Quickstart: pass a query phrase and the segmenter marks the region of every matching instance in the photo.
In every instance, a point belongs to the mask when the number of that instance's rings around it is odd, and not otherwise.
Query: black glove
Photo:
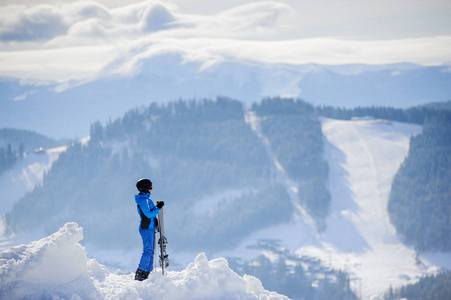
[[[160,210],[164,205],[164,201],[157,201],[156,207],[157,206]]]

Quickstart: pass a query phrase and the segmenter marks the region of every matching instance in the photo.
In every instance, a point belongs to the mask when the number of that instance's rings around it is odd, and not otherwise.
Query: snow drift
[[[76,223],[71,222],[64,225],[59,231],[48,237],[27,244],[14,247],[0,253],[0,299],[40,299],[44,298],[61,299],[162,299],[289,299],[274,292],[266,291],[259,280],[254,277],[245,275],[241,277],[231,270],[226,259],[222,258],[209,261],[204,253],[199,254],[193,263],[190,263],[186,269],[180,272],[171,271],[164,277],[158,272],[151,273],[148,280],[142,282],[134,281],[134,274],[118,275],[109,272],[107,268],[99,263],[94,259],[89,259],[85,250],[79,243],[83,238],[83,229]]]

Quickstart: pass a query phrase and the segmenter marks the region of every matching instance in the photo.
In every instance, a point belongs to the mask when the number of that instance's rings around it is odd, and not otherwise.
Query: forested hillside
[[[442,112],[433,117],[427,119],[424,124],[423,133],[411,139],[409,154],[396,176],[393,183],[388,208],[392,222],[408,244],[413,244],[419,250],[430,250],[451,251],[451,159],[451,114],[447,112]]]
[[[451,299],[451,271],[446,271],[440,273],[436,275],[426,276],[420,279],[420,281],[415,284],[408,285],[397,289],[390,289],[383,298],[389,300],[401,299],[412,300],[417,299],[428,300]]]
[[[0,174],[7,170],[14,165],[17,161],[19,159],[23,156],[23,147],[22,147],[17,151],[12,149],[11,144],[8,144],[6,148],[4,147],[0,147]]]
[[[262,130],[269,140],[273,151],[278,160],[290,177],[298,183],[298,195],[302,205],[306,208],[309,213],[318,218],[323,218],[327,216],[330,200],[330,196],[327,186],[328,168],[327,163],[323,158],[323,139],[320,122],[313,106],[303,101],[296,101],[289,99],[282,100],[277,98],[263,100],[260,104],[254,104],[252,108],[261,118]]]
[[[0,129],[0,147],[4,147],[10,144],[13,149],[17,149],[21,148],[25,152],[30,152],[38,148],[49,148],[59,146],[65,143],[65,141],[58,141],[40,134],[33,131],[23,130],[8,128]]]
[[[47,233],[53,231],[68,220],[76,221],[87,229],[86,242],[96,244],[101,247],[126,248],[137,245],[136,227],[139,221],[133,196],[136,192],[135,183],[140,177],[150,177],[154,183],[153,200],[165,200],[167,207],[168,234],[172,237],[171,246],[205,251],[232,246],[252,231],[290,219],[292,207],[285,189],[272,181],[271,162],[261,142],[244,120],[244,110],[241,102],[225,99],[216,101],[180,101],[162,105],[153,104],[148,107],[131,111],[122,118],[103,126],[98,123],[92,125],[90,142],[86,144],[73,144],[54,165],[45,178],[43,186],[18,202],[6,217],[9,231],[29,231],[43,225]],[[213,195],[217,199],[216,205],[202,200]]]
[[[371,117],[377,119],[383,119],[401,122],[419,124],[423,124],[427,119],[434,118],[443,107],[439,105],[431,105],[429,106],[419,106],[406,109],[402,109],[390,107],[378,107],[374,106],[370,107],[341,108],[341,107],[324,106],[316,108],[318,114],[325,117],[336,119],[340,119],[349,120],[356,117]]]
[[[31,131],[6,128],[0,129],[0,174],[2,173],[11,167],[21,158],[27,153],[39,148],[45,148],[54,147],[60,145],[65,142],[59,142],[52,139]]]
[[[449,101],[439,102],[435,102],[428,104],[424,105],[425,107],[438,109],[442,110],[446,110],[450,111],[451,109],[451,100],[447,100]]]
[[[349,276],[346,272],[329,269],[327,276],[318,280],[302,266],[301,262],[296,262],[295,265],[287,265],[285,259],[281,259],[276,263],[272,263],[265,255],[261,255],[254,260],[247,262],[244,266],[237,267],[232,263],[232,268],[241,275],[248,274],[256,277],[260,279],[265,289],[273,290],[288,296],[291,299],[309,299],[313,300],[328,299],[353,300],[357,300],[358,298],[351,289]]]
[[[323,156],[324,147],[320,116],[342,119],[368,116],[376,118],[420,124],[424,126],[424,133],[412,138],[409,155],[394,180],[389,206],[390,219],[406,242],[414,244],[420,251],[428,249],[450,251],[450,224],[451,116],[441,107],[417,107],[405,110],[383,107],[345,109],[334,107],[317,107],[300,100],[272,98],[253,104],[250,109],[258,121],[263,135],[269,141],[270,153],[249,120],[245,118],[247,112],[241,102],[219,97],[216,101],[177,101],[164,104],[152,104],[129,111],[121,118],[102,124],[98,122],[91,125],[90,141],[72,143],[53,165],[45,176],[43,184],[17,202],[5,218],[7,231],[17,233],[43,231],[47,234],[54,232],[69,220],[77,222],[86,229],[84,243],[102,249],[120,251],[141,246],[136,230],[140,222],[133,196],[136,192],[135,183],[139,178],[148,177],[153,181],[152,200],[165,202],[165,220],[171,248],[178,251],[205,252],[233,249],[248,236],[278,224],[292,221],[295,203],[288,193],[287,187],[274,167],[274,158],[280,163],[291,181],[290,186],[295,181],[299,202],[321,226],[328,216],[331,196],[328,190],[329,167]],[[338,295],[343,299],[355,299],[355,295],[350,291],[348,275],[329,269],[317,270],[321,264],[306,267],[302,257],[287,256],[277,264],[262,256],[233,266],[237,272],[245,272],[259,277],[266,287],[298,298],[323,299]],[[34,141],[18,131],[1,142],[20,146],[21,141]],[[14,147],[6,144],[5,157],[21,157]],[[36,143],[19,147],[25,149],[51,146],[37,139]],[[317,278],[317,274],[327,275],[325,279]]]
[[[272,162],[258,137],[244,120],[245,111],[241,102],[220,98],[215,101],[177,101],[162,105],[155,104],[130,111],[121,118],[104,125],[96,123],[91,126],[91,141],[86,144],[75,143],[62,155],[45,178],[43,185],[17,203],[6,219],[10,231],[32,230],[40,223],[49,234],[68,219],[96,228],[86,240],[106,246],[125,247],[134,243],[133,225],[137,217],[133,207],[134,182],[141,177],[151,177],[154,183],[153,199],[166,201],[168,209],[175,246],[222,248],[221,241],[228,239],[227,246],[231,246],[252,231],[288,219],[293,211],[285,187],[277,185],[272,169]],[[298,195],[302,205],[318,220],[327,216],[330,196],[327,186],[328,167],[323,158],[323,142],[319,116],[347,119],[366,116],[424,124],[426,129],[423,134],[413,139],[409,156],[396,177],[389,206],[392,222],[409,243],[415,243],[419,249],[450,249],[449,205],[450,168],[449,117],[446,113],[439,119],[440,110],[436,108],[418,107],[405,110],[383,107],[345,109],[330,107],[316,107],[301,100],[272,98],[254,104],[251,109],[259,116],[263,133],[270,142],[272,151],[291,179],[298,183]],[[2,131],[2,140],[15,144],[27,141],[26,149],[40,145],[47,147],[55,145],[55,141],[20,131]],[[11,147],[1,150],[3,169],[21,155]],[[272,215],[267,208],[276,206],[280,211]],[[19,209],[25,205],[31,208],[25,212]],[[213,203],[204,199],[214,197]],[[115,230],[110,229],[116,223]]]
[[[230,267],[236,272],[241,275],[248,274],[256,277],[260,279],[265,289],[273,290],[288,296],[291,299],[309,299],[313,300],[328,299],[354,300],[359,299],[351,289],[350,284],[350,275],[341,270],[335,270],[326,266],[320,260],[307,256],[298,256],[284,247],[276,240],[259,240],[256,245],[249,246],[252,248],[259,249],[266,252],[251,260],[242,262],[233,258],[228,258]],[[272,258],[277,257],[278,259],[269,259],[268,257]]]

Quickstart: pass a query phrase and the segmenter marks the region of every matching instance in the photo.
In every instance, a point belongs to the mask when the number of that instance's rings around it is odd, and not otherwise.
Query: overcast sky
[[[409,62],[427,65],[438,65],[451,62],[451,1],[447,0],[295,0],[275,1],[209,0],[140,1],[128,0],[68,1],[1,0],[0,9],[0,75],[31,80],[49,80],[53,81],[82,80],[104,74],[106,65],[108,72],[128,74],[135,72],[140,60],[163,53],[178,53],[187,61],[201,61],[205,67],[225,59],[253,60],[258,62],[304,64],[310,62],[324,64],[340,64],[359,63],[378,64]]]

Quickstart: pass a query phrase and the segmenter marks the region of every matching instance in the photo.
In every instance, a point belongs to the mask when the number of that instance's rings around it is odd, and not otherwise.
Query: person
[[[135,184],[139,192],[135,197],[135,201],[137,205],[137,210],[141,219],[139,228],[139,232],[142,238],[143,246],[143,252],[137,269],[135,275],[135,280],[143,281],[148,278],[149,274],[153,268],[154,249],[155,239],[155,223],[156,217],[159,211],[164,205],[164,201],[158,201],[156,207],[150,197],[152,188],[152,182],[146,178],[142,178]]]

